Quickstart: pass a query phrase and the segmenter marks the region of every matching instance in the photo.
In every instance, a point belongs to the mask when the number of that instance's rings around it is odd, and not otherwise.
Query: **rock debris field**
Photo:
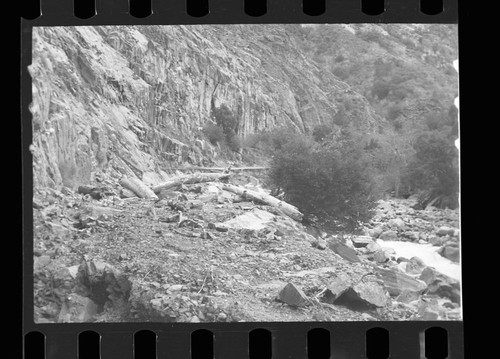
[[[400,256],[384,243],[407,242],[432,248],[447,265],[460,267],[458,210],[418,209],[412,199],[388,199],[379,201],[376,216],[364,226],[364,235],[312,235],[311,231],[276,207],[227,191],[220,181],[184,184],[160,191],[156,200],[138,197],[103,174],[93,187],[80,187],[78,191],[46,189],[35,190],[33,204],[35,321],[39,323],[68,322],[194,322],[292,321],[461,320],[459,278],[453,278],[426,264],[425,258]],[[232,185],[264,193],[257,178],[243,174],[233,174],[228,180]]]

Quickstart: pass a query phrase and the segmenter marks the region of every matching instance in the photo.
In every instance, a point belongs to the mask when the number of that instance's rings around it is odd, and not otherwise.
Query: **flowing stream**
[[[422,244],[409,242],[393,241],[385,241],[379,240],[379,244],[383,247],[388,247],[394,249],[397,257],[403,257],[409,259],[415,256],[420,258],[427,266],[436,268],[435,269],[439,272],[459,281],[460,279],[460,265],[449,260],[438,254],[439,247],[434,246],[430,244]]]

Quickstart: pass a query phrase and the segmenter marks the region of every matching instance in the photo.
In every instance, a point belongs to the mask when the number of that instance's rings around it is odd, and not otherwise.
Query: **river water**
[[[457,280],[460,280],[460,265],[449,260],[438,254],[439,247],[434,246],[430,244],[422,244],[409,242],[395,241],[385,241],[379,240],[378,243],[383,247],[388,247],[394,249],[397,257],[403,257],[409,259],[415,256],[420,258],[427,266],[436,268],[435,270]]]

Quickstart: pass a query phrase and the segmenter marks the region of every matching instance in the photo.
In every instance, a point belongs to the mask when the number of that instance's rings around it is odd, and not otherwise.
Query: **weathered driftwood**
[[[197,173],[195,174],[185,175],[174,177],[169,180],[154,187],[153,188],[154,193],[158,193],[163,190],[180,186],[182,184],[191,184],[203,182],[210,182],[229,178],[230,174],[206,173]]]
[[[136,178],[125,177],[120,180],[120,185],[129,190],[133,192],[139,197],[144,198],[148,198],[158,200],[157,195],[147,186],[140,180]]]
[[[220,172],[227,171],[229,170],[234,172],[251,171],[260,171],[267,170],[271,167],[265,167],[261,166],[257,167],[207,167],[191,166],[193,167],[179,168],[176,170],[185,171],[192,171],[197,170],[209,172]]]
[[[123,199],[124,198],[128,198],[137,197],[135,193],[132,191],[126,188],[122,188],[120,193]]]
[[[296,207],[290,204],[280,200],[270,195],[250,190],[240,187],[228,184],[224,184],[222,188],[227,191],[234,193],[246,198],[259,201],[271,206],[279,209],[285,214],[291,218],[298,221],[302,221],[303,215]]]

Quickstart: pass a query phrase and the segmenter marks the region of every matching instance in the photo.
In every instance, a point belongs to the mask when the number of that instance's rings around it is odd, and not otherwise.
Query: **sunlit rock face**
[[[96,170],[102,169],[114,176],[133,175],[142,178],[145,173],[153,173],[161,179],[167,170],[182,163],[200,164],[216,159],[221,149],[209,144],[202,132],[203,126],[210,122],[212,109],[224,103],[238,119],[237,134],[242,136],[283,126],[291,127],[301,132],[310,132],[316,124],[329,122],[338,110],[336,104],[338,96],[348,92],[357,100],[357,127],[373,128],[376,119],[365,98],[353,92],[348,85],[308,60],[294,43],[283,25],[236,25],[228,26],[68,27],[33,28],[33,58],[29,69],[32,79],[33,172],[35,186],[72,187],[91,181]]]

